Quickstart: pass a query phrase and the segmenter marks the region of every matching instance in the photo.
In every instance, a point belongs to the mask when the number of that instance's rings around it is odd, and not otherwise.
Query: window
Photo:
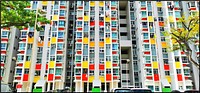
[[[63,44],[62,43],[58,43],[57,46],[57,50],[63,50]]]
[[[76,50],[81,50],[82,46],[82,44],[76,44]]]
[[[17,69],[16,71],[16,75],[20,75],[21,77],[22,73],[22,69]]]
[[[1,55],[1,62],[5,62],[6,58],[6,56],[5,55]]]
[[[24,56],[22,55],[18,55],[17,57],[17,61],[20,62],[22,62],[24,60]]]
[[[59,21],[59,26],[65,26],[65,21]]]
[[[146,7],[146,1],[141,1],[141,7]]]
[[[152,16],[152,12],[148,12],[148,16]]]
[[[88,46],[89,45],[85,44],[83,46],[83,55],[88,55]]]
[[[2,31],[1,37],[4,38],[8,38],[8,36],[9,32],[7,31]]]
[[[155,86],[155,91],[159,91],[159,86]]]
[[[195,2],[194,1],[190,3],[191,7],[195,7]]]
[[[145,50],[149,50],[150,48],[149,49],[149,44],[144,44],[144,48]]]
[[[82,27],[82,21],[77,21],[77,27]]]
[[[117,50],[118,48],[118,44],[112,44],[112,50]]]
[[[152,90],[150,91],[154,91],[154,87],[152,85],[148,85],[150,86],[146,86],[150,89]]]
[[[165,53],[167,52],[167,49],[166,48],[162,48],[162,52]]]
[[[182,23],[181,22],[177,22],[177,28],[182,28]]]
[[[93,76],[94,74],[94,70],[90,70],[89,73],[90,76]]]
[[[173,12],[168,12],[169,16],[173,16]]]
[[[4,76],[4,69],[1,69],[1,76]]]
[[[66,3],[66,1],[60,1],[60,5],[65,5]]]
[[[65,11],[64,10],[60,10],[60,16],[65,16]],[[62,1],[61,0],[61,2],[62,2]]]
[[[83,61],[88,61],[88,56],[83,56]]]
[[[53,74],[54,73],[54,69],[53,68],[49,68],[49,74]]]
[[[56,58],[56,62],[62,62],[63,60],[63,56],[57,56]]]
[[[111,57],[110,56],[106,56],[106,61],[111,61]]]
[[[165,37],[161,37],[161,41],[165,41]]]
[[[19,50],[25,50],[25,45],[27,44],[23,43],[19,43]]]
[[[23,32],[25,31],[21,32],[21,38],[26,38],[27,32]]]
[[[151,63],[151,59],[150,56],[145,56],[145,59],[146,63]]]
[[[170,71],[165,71],[165,75],[168,76],[170,76]]]
[[[58,10],[54,10],[54,15],[58,15]],[[54,8],[55,8],[55,7],[54,6]]]
[[[58,32],[58,38],[64,38],[64,32]]]
[[[1,43],[1,50],[6,50],[7,48],[7,43]]]
[[[151,11],[152,10],[151,3],[151,2],[147,2],[147,6],[149,11]]]
[[[151,68],[147,68],[146,71],[147,76],[148,75],[152,75],[152,69]]]
[[[175,7],[179,7],[179,1],[174,1]]]
[[[177,11],[175,11],[175,17],[180,18],[181,16],[181,12]]]
[[[117,22],[116,21],[112,21],[112,27],[117,27]]]
[[[52,37],[57,37],[57,32],[52,32]]]
[[[106,33],[106,38],[109,38],[110,37],[110,33]]]
[[[99,70],[99,75],[104,76],[104,70]]]
[[[26,61],[30,61],[31,57],[30,56],[26,56]]]
[[[153,73],[156,74],[158,74],[158,69],[153,69]]]
[[[152,56],[152,61],[157,61],[157,57],[156,56]]]
[[[111,69],[106,69],[106,73],[109,74],[111,74]]]
[[[78,10],[77,12],[77,16],[82,16],[83,15],[83,11],[82,10]]]
[[[110,45],[108,44],[106,44],[106,55],[110,55]]]
[[[61,75],[62,71],[62,69],[60,68],[56,68],[55,76],[56,75]]]
[[[176,69],[177,74],[181,74],[181,69]]]
[[[142,12],[142,17],[146,17],[146,11],[142,11],[141,14]]]
[[[143,39],[148,39],[148,33],[143,33]]]
[[[82,32],[77,32],[77,38],[82,38]]]

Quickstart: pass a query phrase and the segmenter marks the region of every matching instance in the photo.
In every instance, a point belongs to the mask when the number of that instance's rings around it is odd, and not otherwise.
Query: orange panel
[[[95,45],[95,43],[94,42],[90,42],[90,47],[94,47]]]
[[[38,43],[38,47],[42,47],[44,44],[44,42],[40,43],[39,41]]]
[[[102,47],[104,47],[104,42],[99,42],[99,46]]]
[[[50,46],[50,40],[48,43],[48,46]]]

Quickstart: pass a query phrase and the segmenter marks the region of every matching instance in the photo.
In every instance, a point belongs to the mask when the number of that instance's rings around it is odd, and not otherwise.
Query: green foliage
[[[30,27],[34,27],[36,18],[36,14],[35,11],[28,9],[24,9],[28,7],[26,6],[30,6],[30,2],[28,1],[1,1],[1,28],[13,26],[18,27],[16,28],[20,29],[30,26]],[[49,24],[50,22],[51,21],[47,19],[41,15],[39,15],[39,14],[43,13],[41,11],[37,12],[39,13],[37,19],[37,22],[46,23],[44,24]],[[38,31],[41,30],[42,30],[40,26],[37,23],[36,27]]]

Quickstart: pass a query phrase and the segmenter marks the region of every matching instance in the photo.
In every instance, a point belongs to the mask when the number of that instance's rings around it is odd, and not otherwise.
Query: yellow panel
[[[104,2],[102,1],[100,1],[99,6],[103,6],[102,7],[104,6]]]
[[[83,44],[88,44],[88,38],[83,38]]]
[[[47,1],[42,1],[42,5],[47,5]]]
[[[153,68],[158,68],[158,62],[153,62]]]
[[[90,1],[90,6],[95,6],[95,2],[94,1]]]
[[[54,68],[55,64],[55,62],[54,61],[50,61],[49,64],[49,68]]]
[[[105,17],[105,22],[110,22],[110,19],[112,18],[108,17]]]
[[[111,63],[112,62],[108,61],[106,63],[106,68],[111,68]]]
[[[104,42],[99,42],[99,46],[102,47],[104,47]]]
[[[162,48],[167,48],[167,46],[166,42],[162,42]]]
[[[52,37],[51,40],[52,45],[53,44],[56,43],[56,37]]]
[[[52,4],[54,4],[54,1],[52,1]]]
[[[24,67],[25,68],[30,68],[30,61],[26,61]]]
[[[53,15],[53,21],[58,21],[59,17],[58,15]]]
[[[150,38],[150,40],[151,44],[155,44],[155,39],[154,38]]]
[[[82,64],[82,68],[88,68],[88,61],[83,61]]]
[[[32,82],[36,83],[37,83],[37,82],[40,78],[40,76],[34,76],[34,81]]]
[[[32,38],[28,37],[28,43],[33,43],[34,39],[32,36]]]
[[[167,82],[171,82],[171,77],[169,76],[165,76],[165,78],[169,81]]]
[[[179,62],[175,62],[176,69],[182,68],[181,67],[181,63]]]
[[[48,48],[50,46],[50,42],[48,40]]]
[[[94,47],[95,46],[95,42],[90,42],[90,47]]]
[[[84,16],[84,21],[89,21],[89,16]]]
[[[111,38],[106,38],[106,43],[108,43],[109,44],[111,40],[109,39]]]
[[[148,16],[148,20],[149,22],[153,22],[153,17],[152,16]]]
[[[104,76],[99,76],[99,79],[102,81],[100,82],[105,82],[105,80]]]
[[[162,3],[161,2],[157,2],[157,7],[162,7]]]
[[[169,16],[169,22],[174,22],[174,17],[173,16]]]
[[[93,82],[94,78],[94,76],[89,76],[89,82]]]

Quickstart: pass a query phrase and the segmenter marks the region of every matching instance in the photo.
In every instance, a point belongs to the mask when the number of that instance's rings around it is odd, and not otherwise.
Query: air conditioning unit
[[[135,27],[135,25],[133,24],[130,26]]]

